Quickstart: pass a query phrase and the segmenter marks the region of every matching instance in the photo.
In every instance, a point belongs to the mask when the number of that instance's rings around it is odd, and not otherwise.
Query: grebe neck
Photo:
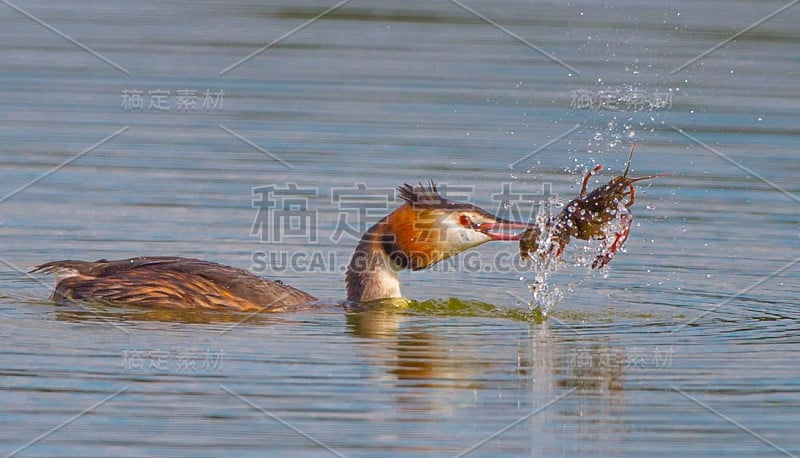
[[[385,221],[381,221],[366,232],[356,248],[347,270],[346,277],[347,300],[353,302],[367,302],[382,299],[401,298],[400,286],[398,276],[399,271],[407,267],[407,261],[400,253],[395,242],[395,235],[388,231],[388,225]]]

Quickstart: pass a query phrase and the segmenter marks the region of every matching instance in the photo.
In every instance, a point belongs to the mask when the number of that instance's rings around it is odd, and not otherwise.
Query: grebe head
[[[468,249],[493,240],[519,240],[519,235],[501,232],[503,230],[528,228],[526,224],[516,223],[499,218],[472,204],[456,202],[447,199],[440,194],[432,181],[429,186],[412,186],[407,184],[399,188],[400,197],[406,202],[387,217],[383,241],[385,250],[400,268],[416,270],[423,269]]]
[[[519,235],[500,231],[529,228],[527,224],[511,222],[497,217],[475,205],[451,201],[440,194],[433,182],[428,185],[414,186],[407,184],[398,188],[403,204],[367,231],[352,258],[347,274],[348,301],[363,302],[380,299],[401,297],[396,273],[403,269],[418,270],[424,269],[468,249],[493,240],[519,241]]]

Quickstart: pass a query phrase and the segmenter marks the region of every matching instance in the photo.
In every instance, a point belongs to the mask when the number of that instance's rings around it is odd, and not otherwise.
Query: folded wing
[[[259,277],[245,270],[197,259],[176,257],[139,257],[113,261],[101,260],[92,262],[68,260],[50,262],[38,266],[32,271],[56,274],[56,284],[52,299],[60,303],[78,300],[102,302],[119,305],[132,305],[178,309],[230,309],[242,311],[269,310],[279,310],[316,300],[313,296],[280,282]]]

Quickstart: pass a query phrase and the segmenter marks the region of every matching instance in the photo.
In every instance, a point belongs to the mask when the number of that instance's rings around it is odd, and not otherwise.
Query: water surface
[[[800,9],[792,6],[731,40],[739,32],[784,6],[784,2],[651,4],[638,2],[547,4],[516,2],[350,2],[270,45],[334,4],[322,2],[255,3],[117,2],[68,5],[28,1],[2,5],[0,94],[0,337],[0,452],[23,455],[169,455],[372,456],[379,454],[442,456],[464,453],[487,456],[668,455],[777,456],[799,454],[800,403],[798,293],[798,94]],[[420,302],[405,310],[347,311],[337,306],[280,315],[182,314],[48,303],[51,279],[22,273],[47,260],[117,258],[146,254],[194,256],[253,269],[253,253],[319,254],[323,264],[271,265],[266,273],[336,304],[344,298],[341,268],[357,242],[352,230],[336,233],[343,213],[356,232],[386,212],[373,207],[362,217],[332,197],[362,184],[390,209],[396,205],[391,190],[400,183],[434,179],[489,210],[528,217],[533,201],[574,197],[582,174],[596,162],[606,165],[593,186],[621,171],[631,143],[638,143],[632,174],[673,173],[639,188],[631,237],[606,276],[565,268],[555,281],[574,285],[544,324],[526,319],[532,271],[497,267],[497,254],[514,259],[514,244],[488,243],[443,269],[403,274],[403,293]],[[278,239],[253,235],[259,186],[290,187],[309,190],[301,202],[316,217],[315,231]],[[142,110],[125,106],[124,91],[142,91]],[[194,91],[195,110],[178,103],[178,91]],[[501,208],[503,184],[520,197]],[[149,106],[167,90],[166,111]],[[719,48],[684,67],[686,63],[723,41]],[[223,92],[221,105],[205,98]]]

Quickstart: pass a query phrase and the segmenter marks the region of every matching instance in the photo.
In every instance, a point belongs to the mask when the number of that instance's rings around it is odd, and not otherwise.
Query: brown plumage
[[[65,303],[76,300],[98,301],[120,305],[133,305],[180,309],[229,309],[243,311],[276,310],[316,300],[313,296],[277,281],[273,281],[256,276],[245,270],[196,259],[176,257],[139,257],[130,259],[113,261],[101,260],[90,262],[69,260],[49,262],[36,267],[32,272],[44,272],[56,274],[56,286],[51,299],[59,303]]]

